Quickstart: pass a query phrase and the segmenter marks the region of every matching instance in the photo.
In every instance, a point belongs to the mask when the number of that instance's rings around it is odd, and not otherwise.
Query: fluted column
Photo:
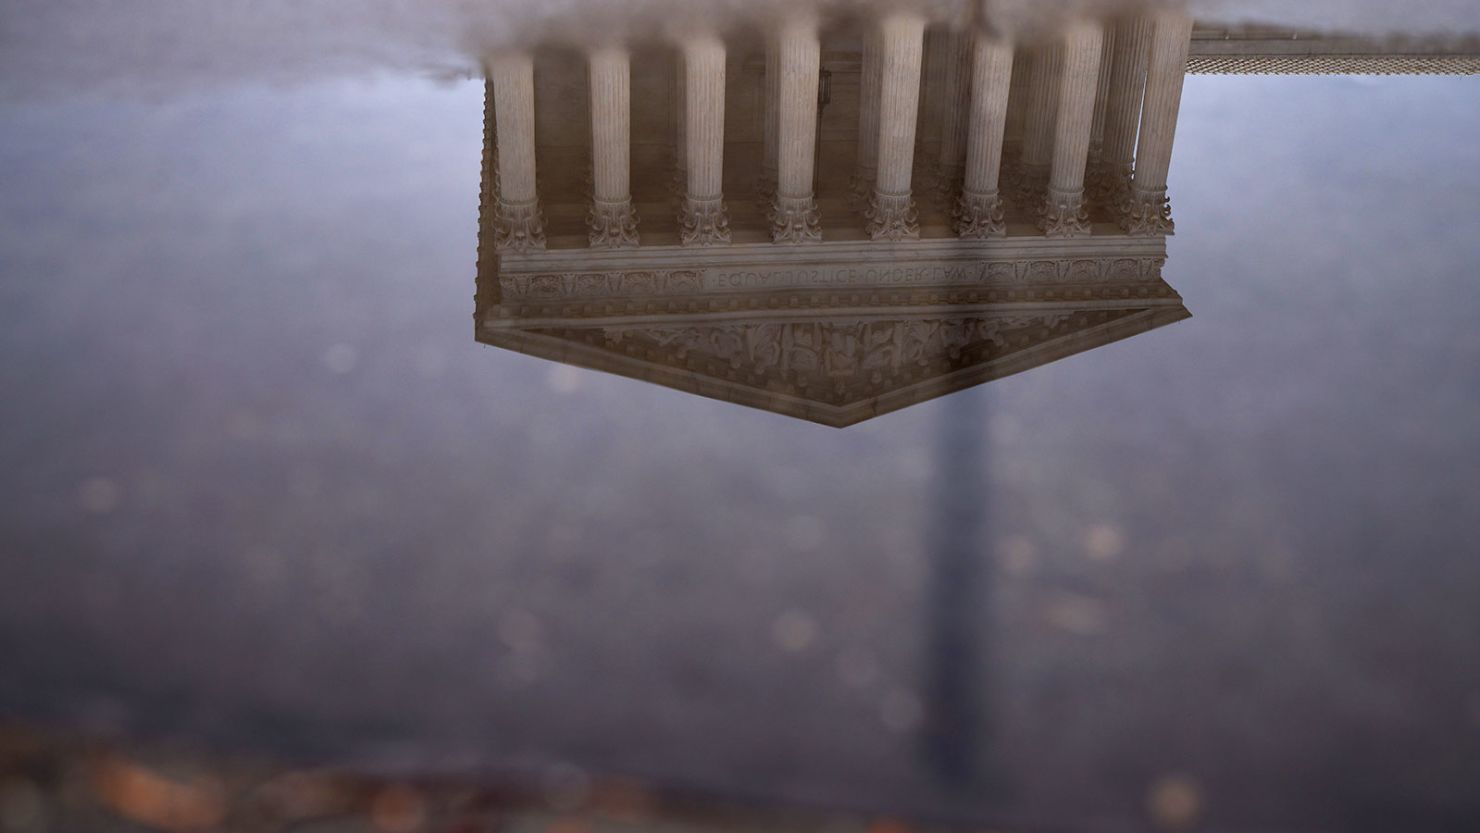
[[[591,104],[593,186],[593,201],[588,220],[590,246],[602,248],[633,246],[638,244],[637,219],[632,204],[630,188],[630,59],[625,47],[606,46],[591,51],[589,58],[589,81]]]
[[[948,206],[952,204],[961,181],[964,156],[968,139],[967,125],[970,106],[970,83],[972,72],[972,34],[962,31],[952,31],[947,35],[945,48],[943,105],[941,113],[941,127],[937,174],[938,197]]]
[[[816,20],[806,17],[797,17],[783,22],[777,37],[779,60],[778,151],[778,185],[771,226],[772,237],[775,242],[803,243],[821,241],[820,220],[814,196],[815,152],[818,125],[818,96],[820,61],[820,46]]]
[[[1115,27],[1102,27],[1101,59],[1099,69],[1091,133],[1090,156],[1092,169],[1101,157],[1107,114],[1111,68],[1114,57]]]
[[[543,221],[537,197],[534,122],[533,64],[530,54],[522,52],[505,52],[490,60],[494,97],[496,132],[498,147],[497,164],[499,191],[494,220],[496,250],[516,252],[545,248]]]
[[[1077,20],[1067,25],[1063,38],[1064,64],[1060,79],[1050,180],[1042,210],[1041,227],[1048,237],[1069,237],[1087,235],[1090,231],[1087,212],[1084,205],[1084,184],[1093,126],[1093,116],[1102,48],[1102,27],[1097,21]]]
[[[1137,15],[1122,20],[1115,25],[1115,30],[1105,111],[1105,125],[1100,157],[1097,164],[1092,166],[1091,178],[1097,198],[1118,205],[1128,194],[1128,182],[1132,172],[1136,136],[1140,121],[1145,84],[1146,64],[1150,46],[1151,22],[1143,16]]]
[[[680,237],[682,245],[710,245],[728,243],[730,239],[727,214],[722,195],[725,73],[725,45],[714,35],[695,35],[683,42],[685,83],[686,151],[687,176],[686,193],[680,219]]]
[[[880,36],[882,64],[877,174],[868,214],[868,231],[872,239],[913,239],[919,236],[918,215],[911,194],[912,169],[919,100],[920,74],[925,19],[912,12],[894,12],[880,22]]]
[[[999,185],[1014,60],[1013,49],[1010,43],[992,36],[977,33],[972,44],[968,136],[963,187],[955,212],[956,228],[959,237],[977,239],[1004,235],[1005,227]]]
[[[1174,229],[1166,189],[1176,125],[1178,117],[1193,23],[1191,16],[1181,10],[1161,9],[1151,13],[1152,28],[1151,47],[1147,68],[1146,89],[1130,197],[1121,219],[1128,233],[1145,235],[1170,234]]]
[[[864,30],[860,84],[858,145],[856,168],[851,185],[854,195],[860,200],[867,200],[872,191],[877,169],[879,126],[879,114],[882,67],[880,34],[876,27],[870,26]]]
[[[685,110],[686,88],[683,53],[679,49],[674,56],[671,93],[673,105],[673,154],[674,170],[670,190],[677,203],[681,208],[687,189],[687,119]]]
[[[765,49],[765,65],[762,89],[763,95],[763,150],[761,172],[757,189],[762,205],[769,209],[774,199],[778,180],[779,102],[782,88],[779,31],[769,31],[767,35]]]

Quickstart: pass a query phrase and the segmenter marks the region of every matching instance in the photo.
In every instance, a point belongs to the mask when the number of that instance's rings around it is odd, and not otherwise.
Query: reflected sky
[[[1178,222],[1166,274],[1197,318],[841,431],[478,345],[472,330],[482,86],[387,78],[182,94],[151,103],[84,94],[6,104],[0,140],[0,485],[0,712],[290,756],[431,769],[544,766],[557,759],[693,787],[880,810],[1064,824],[1142,819],[1147,788],[1170,773],[1198,784],[1212,826],[1331,829],[1460,829],[1480,813],[1471,785],[1480,759],[1480,563],[1475,560],[1479,454],[1480,158],[1476,79],[1285,79],[1188,78],[1171,184]],[[963,547],[984,553],[974,585],[990,603],[949,608],[951,557]],[[962,685],[979,695],[949,714],[973,737],[942,745],[928,722]],[[953,681],[930,657],[964,651]],[[941,626],[941,602],[970,624]]]
[[[163,0],[135,0],[127,4],[98,0],[10,0],[0,16],[0,98],[47,96],[102,89],[113,95],[152,97],[246,82],[293,86],[337,79],[413,72],[432,77],[463,77],[475,74],[487,49],[520,37],[624,32],[647,38],[661,28],[701,20],[764,15],[777,8],[796,8],[799,3],[770,0],[547,0],[534,4],[517,0],[221,0],[184,4]],[[1236,24],[1255,23],[1378,35],[1397,33],[1446,37],[1480,34],[1480,12],[1472,0],[1301,0],[1191,0],[1188,5],[1198,17]],[[1046,16],[1064,9],[1125,7],[1125,0],[986,0],[992,16],[1008,28],[1033,26]],[[971,7],[973,0],[931,0],[924,4],[941,10]],[[809,0],[824,9],[851,5],[843,0]]]

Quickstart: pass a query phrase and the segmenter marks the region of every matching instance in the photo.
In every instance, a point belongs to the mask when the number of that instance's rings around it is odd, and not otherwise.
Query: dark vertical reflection
[[[925,690],[926,713],[922,739],[924,759],[937,781],[948,787],[960,787],[973,782],[982,766],[980,745],[985,711],[981,678],[986,640],[980,630],[989,614],[987,484],[985,469],[986,429],[984,398],[976,394],[961,394],[945,399],[937,442],[936,476],[926,517],[929,569],[926,603]]]

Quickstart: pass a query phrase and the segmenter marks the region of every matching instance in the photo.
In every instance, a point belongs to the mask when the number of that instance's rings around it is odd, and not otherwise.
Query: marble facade
[[[829,424],[845,425],[1184,318],[1189,314],[1160,274],[1173,224],[1167,188],[1184,79],[1200,36],[1192,18],[1175,2],[1104,17],[1065,18],[1056,29],[1014,41],[1001,36],[983,10],[974,20],[938,20],[917,4],[828,17],[798,11],[730,30],[693,31],[648,42],[507,50],[488,59],[477,336],[488,343]],[[1201,31],[1213,54],[1248,58],[1271,41]]]

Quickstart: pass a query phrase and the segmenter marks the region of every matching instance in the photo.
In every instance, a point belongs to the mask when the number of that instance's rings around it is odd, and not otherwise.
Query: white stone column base
[[[1048,238],[1064,238],[1088,236],[1091,232],[1083,191],[1062,192],[1050,187],[1046,194],[1040,210],[1039,226]]]
[[[769,213],[772,241],[778,243],[798,243],[819,242],[823,239],[820,227],[820,215],[814,197],[777,197]]]
[[[639,246],[638,218],[630,200],[616,203],[593,202],[587,218],[590,247],[595,248],[621,248]]]
[[[868,222],[867,230],[872,240],[911,240],[919,238],[918,212],[914,201],[909,193],[894,195],[884,194],[876,190],[873,194],[866,215]]]
[[[704,246],[728,244],[731,240],[727,211],[722,198],[697,199],[692,197],[686,197],[679,219],[681,244],[685,246]]]
[[[545,249],[544,219],[537,199],[516,205],[499,199],[496,205],[494,220],[494,242],[496,251],[521,252]]]
[[[1174,234],[1175,225],[1172,219],[1170,203],[1165,189],[1147,191],[1133,188],[1121,203],[1120,224],[1126,233],[1133,236],[1166,236]]]
[[[996,192],[978,194],[964,191],[956,202],[953,212],[955,223],[955,229],[959,237],[965,239],[983,239],[1006,236],[1004,208],[1000,195]]]

